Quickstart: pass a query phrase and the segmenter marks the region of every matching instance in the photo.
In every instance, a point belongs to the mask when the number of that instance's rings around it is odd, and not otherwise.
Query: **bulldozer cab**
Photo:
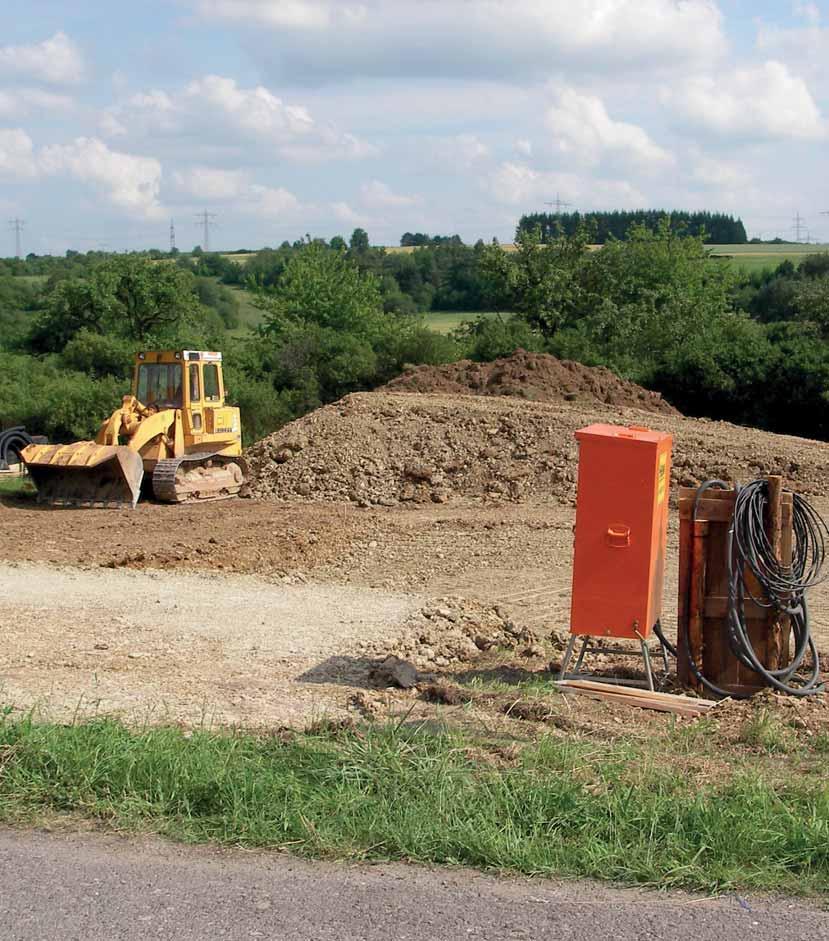
[[[222,353],[215,352],[182,350],[170,352],[141,352],[136,357],[133,387],[133,395],[144,405],[159,408],[173,408],[199,411],[203,408],[223,407],[225,395],[221,365]]]
[[[180,412],[180,422],[184,449],[189,452],[216,448],[223,449],[228,441],[239,441],[240,437],[238,410],[226,407],[221,352],[181,350],[180,351],[142,352],[136,356],[133,395],[142,405],[156,410],[173,409]]]

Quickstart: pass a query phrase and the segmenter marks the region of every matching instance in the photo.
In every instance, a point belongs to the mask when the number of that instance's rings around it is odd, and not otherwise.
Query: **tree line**
[[[652,228],[639,224],[598,251],[589,250],[593,233],[585,226],[545,241],[540,228],[519,230],[515,252],[496,244],[468,246],[449,241],[397,254],[373,247],[361,229],[348,240],[305,239],[247,256],[246,266],[209,252],[173,257],[160,252],[110,256],[94,253],[54,259],[35,258],[0,263],[0,427],[21,423],[58,441],[90,437],[128,389],[133,353],[140,348],[219,348],[226,353],[227,384],[232,400],[241,407],[247,444],[311,409],[352,391],[375,388],[410,364],[493,359],[521,347],[608,368],[658,391],[684,412],[829,440],[829,253],[808,256],[797,267],[790,262],[747,276],[722,259],[712,258],[702,236],[675,231],[667,217]],[[447,337],[429,330],[422,312],[440,304],[471,312],[467,323]],[[241,328],[235,284],[245,285],[261,314],[256,328]]]
[[[667,219],[671,229],[675,233],[702,237],[704,242],[712,244],[742,244],[747,242],[747,234],[743,223],[740,219],[724,213],[704,211],[633,210],[629,211],[554,213],[533,213],[522,216],[518,225],[519,232],[540,231],[542,241],[546,243],[560,234],[572,236],[584,226],[591,234],[591,241],[596,244],[604,244],[612,239],[624,240],[633,226],[643,226],[653,229]]]

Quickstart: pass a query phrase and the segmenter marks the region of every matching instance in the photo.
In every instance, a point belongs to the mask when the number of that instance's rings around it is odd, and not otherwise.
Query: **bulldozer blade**
[[[36,486],[38,501],[56,506],[120,507],[135,507],[139,497],[144,472],[142,459],[139,454],[124,446],[105,446],[90,442],[79,442],[68,445],[31,445],[23,449],[21,456],[28,472]]]

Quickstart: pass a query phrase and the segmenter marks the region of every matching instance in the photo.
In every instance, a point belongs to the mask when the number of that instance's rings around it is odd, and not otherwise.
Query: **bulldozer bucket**
[[[124,446],[105,446],[90,442],[80,442],[68,445],[29,445],[20,453],[29,474],[37,487],[38,501],[56,506],[135,507],[139,497],[144,472],[142,459],[139,454]]]

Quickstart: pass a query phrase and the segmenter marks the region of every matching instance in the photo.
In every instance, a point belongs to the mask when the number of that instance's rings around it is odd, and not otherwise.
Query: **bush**
[[[124,380],[129,380],[132,374],[133,357],[135,352],[134,344],[130,341],[109,335],[97,333],[87,329],[81,329],[66,345],[60,358],[62,362],[68,369],[88,374],[92,377],[111,376]]]
[[[0,427],[23,423],[32,434],[47,434],[51,440],[70,441],[93,438],[103,420],[117,408],[124,394],[128,392],[129,384],[111,376],[96,379],[84,373],[62,369],[55,360],[41,360],[30,356],[0,353]]]
[[[464,324],[453,333],[453,337],[466,348],[466,355],[473,360],[484,362],[509,355],[519,348],[532,352],[543,352],[546,347],[544,338],[527,323],[522,317],[481,317],[469,323]]]

